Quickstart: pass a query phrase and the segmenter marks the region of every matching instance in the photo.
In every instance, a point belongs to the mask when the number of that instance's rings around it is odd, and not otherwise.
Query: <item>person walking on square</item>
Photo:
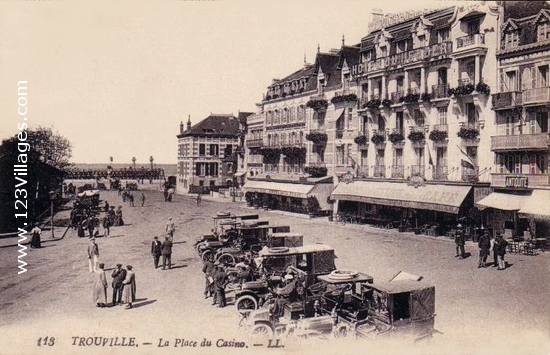
[[[455,236],[456,253],[455,257],[460,257],[460,259],[464,259],[465,257],[465,250],[464,248],[465,244],[465,240],[464,231],[461,224],[458,224]]]
[[[489,232],[486,230],[480,237],[478,242],[479,252],[479,259],[478,268],[485,268],[486,266],[486,261],[490,251],[491,244],[489,236]]]
[[[216,296],[215,301],[221,309],[226,306],[225,288],[229,282],[228,276],[227,275],[223,268],[217,260],[215,263],[216,271],[214,281],[216,292]]]
[[[168,268],[171,269],[171,263],[172,245],[173,245],[171,240],[167,235],[162,245],[163,268],[163,270],[165,270],[168,263]]]
[[[202,198],[200,193],[197,194],[196,202],[197,206],[200,206],[201,202],[201,198]]]
[[[140,199],[141,203],[142,208],[143,207],[145,203],[146,198],[145,197],[144,193],[142,191]]]
[[[508,243],[502,236],[501,233],[497,234],[497,256],[498,266],[497,270],[503,270],[506,268],[506,264],[504,260],[504,257],[506,253],[506,250]]]
[[[175,225],[173,221],[172,217],[169,217],[168,221],[166,224],[165,230],[167,234],[170,238],[170,240],[173,240],[173,236],[175,231]]]
[[[97,307],[105,307],[107,300],[107,281],[104,269],[104,263],[99,263],[98,267],[100,269],[95,271],[96,277],[94,282],[93,291],[93,300]]]
[[[129,204],[130,207],[135,207],[134,202],[134,197],[133,193],[130,192],[128,196]]]
[[[123,282],[122,301],[124,303],[127,305],[126,308],[127,309],[133,308],[133,302],[135,302],[136,296],[136,289],[135,274],[131,265],[127,265],[127,270],[126,277]]]
[[[113,279],[112,284],[113,289],[112,302],[113,306],[119,304],[121,304],[122,298],[123,282],[126,278],[127,271],[122,268],[122,264],[117,264],[115,269],[111,275]]]
[[[110,229],[111,223],[109,217],[106,212],[102,222],[104,230],[104,237],[106,238],[110,237]]]
[[[155,236],[151,246],[151,255],[153,256],[155,269],[158,268],[159,264],[160,257],[162,254],[162,243],[157,239],[159,238]]]
[[[30,247],[34,249],[35,248],[41,248],[41,230],[38,223],[36,223],[34,227],[31,231],[31,240]]]
[[[498,267],[498,259],[497,255],[498,245],[498,239],[495,235],[495,237],[491,238],[491,249],[493,253],[493,263],[492,267]],[[497,233],[497,237],[499,234],[501,233]]]
[[[207,259],[204,263],[203,268],[202,270],[205,275],[205,284],[204,295],[205,299],[209,298],[214,296],[214,273],[215,267],[211,260]]]
[[[95,241],[95,237],[91,237],[88,246],[87,250],[89,265],[89,271],[94,273],[97,269],[97,265],[99,256],[99,248]]]

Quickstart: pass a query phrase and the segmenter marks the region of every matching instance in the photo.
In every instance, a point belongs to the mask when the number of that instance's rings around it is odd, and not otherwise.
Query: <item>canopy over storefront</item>
[[[461,205],[471,189],[471,186],[434,185],[412,186],[406,183],[394,182],[356,181],[349,183],[340,183],[331,194],[331,199],[354,201],[382,205],[409,208],[432,210],[449,213],[458,214]]]
[[[524,195],[516,195],[503,193],[493,192],[484,198],[476,202],[476,206],[481,209],[491,208],[509,211],[515,211],[520,210],[529,197]]]
[[[264,193],[276,195],[300,198],[307,198],[309,193],[310,193],[316,185],[310,185],[295,183],[284,183],[264,181],[256,181],[248,180],[242,188],[246,191]]]
[[[550,220],[550,190],[534,190],[531,196],[528,198],[519,211],[519,217],[524,218],[530,218],[539,219]]]

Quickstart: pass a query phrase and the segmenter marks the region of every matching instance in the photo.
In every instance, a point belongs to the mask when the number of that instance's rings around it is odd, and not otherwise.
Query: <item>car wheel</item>
[[[214,261],[214,252],[211,250],[207,250],[202,253],[201,257],[203,261],[203,262],[210,261]]]
[[[235,264],[235,260],[234,256],[230,254],[224,253],[225,254],[221,254],[217,259],[221,264],[226,265],[233,265]]]
[[[258,307],[258,303],[256,299],[252,296],[250,295],[245,295],[243,296],[238,298],[236,302],[236,306],[237,310],[241,315],[246,314],[253,310],[256,310]]]
[[[258,323],[260,324],[256,324],[252,327],[251,334],[253,337],[267,339],[271,339],[274,337],[274,333],[273,329],[269,324],[265,323]]]

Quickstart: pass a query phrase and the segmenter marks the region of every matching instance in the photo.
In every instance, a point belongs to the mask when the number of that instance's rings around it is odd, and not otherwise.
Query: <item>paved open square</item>
[[[435,327],[438,331],[429,343],[406,349],[413,351],[438,353],[443,347],[450,353],[476,353],[483,349],[501,349],[501,353],[544,354],[548,349],[549,313],[548,271],[550,254],[544,253],[534,256],[507,254],[508,269],[498,271],[492,267],[477,269],[478,247],[471,243],[466,245],[467,259],[455,259],[454,242],[443,237],[431,237],[369,227],[330,222],[325,218],[314,218],[277,211],[256,210],[229,199],[205,198],[199,207],[191,196],[174,196],[173,202],[165,202],[161,191],[145,191],[146,202],[144,207],[128,207],[115,192],[102,190],[101,197],[112,205],[123,205],[125,226],[111,228],[111,238],[97,238],[100,254],[99,261],[105,263],[108,282],[108,301],[111,297],[111,273],[117,263],[134,266],[138,295],[133,310],[119,306],[96,308],[92,298],[93,275],[88,270],[87,250],[88,238],[79,238],[71,228],[62,239],[48,240],[48,231],[44,232],[42,249],[28,251],[28,272],[17,276],[17,247],[1,247],[0,318],[4,349],[12,349],[11,354],[24,354],[37,351],[37,342],[42,339],[41,350],[50,353],[132,353],[132,341],[146,353],[218,353],[226,350],[241,354],[247,350],[217,348],[216,342],[245,342],[253,352],[254,341],[238,327],[240,317],[232,304],[222,309],[211,306],[211,299],[203,298],[204,278],[202,264],[193,247],[196,236],[208,233],[213,226],[212,216],[219,211],[230,211],[234,213],[257,213],[271,224],[288,224],[292,231],[304,234],[304,243],[325,243],[335,247],[337,268],[362,271],[374,276],[375,281],[388,280],[401,270],[418,275],[436,286],[436,315]],[[176,228],[171,270],[154,269],[150,246],[154,236],[164,237],[165,225],[169,217],[173,218]],[[314,339],[303,342],[288,342],[281,348],[269,349],[269,353],[299,351],[305,353],[338,345],[339,339]],[[372,348],[379,352],[398,351],[398,340],[385,348],[378,344],[360,342],[346,343],[346,347]],[[106,346],[87,345],[88,337],[105,337]],[[190,345],[197,340],[197,349],[172,349],[177,339],[179,345]],[[201,347],[200,343],[205,339],[212,342],[212,347]],[[44,345],[45,336],[55,340],[52,346]],[[64,229],[56,228],[57,237]],[[56,218],[60,217],[68,211],[61,211]],[[268,351],[264,343],[262,351]]]

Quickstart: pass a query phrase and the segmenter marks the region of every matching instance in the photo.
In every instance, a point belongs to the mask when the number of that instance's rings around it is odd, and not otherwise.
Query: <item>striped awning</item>
[[[331,198],[337,200],[345,200],[389,206],[431,210],[457,214],[465,198],[471,190],[471,186],[432,185],[416,186],[411,186],[406,183],[398,182],[355,181],[350,183],[341,182],[331,194]]]
[[[550,190],[534,190],[532,194],[523,205],[519,211],[519,217],[524,218],[530,218],[537,219],[550,220]]]

